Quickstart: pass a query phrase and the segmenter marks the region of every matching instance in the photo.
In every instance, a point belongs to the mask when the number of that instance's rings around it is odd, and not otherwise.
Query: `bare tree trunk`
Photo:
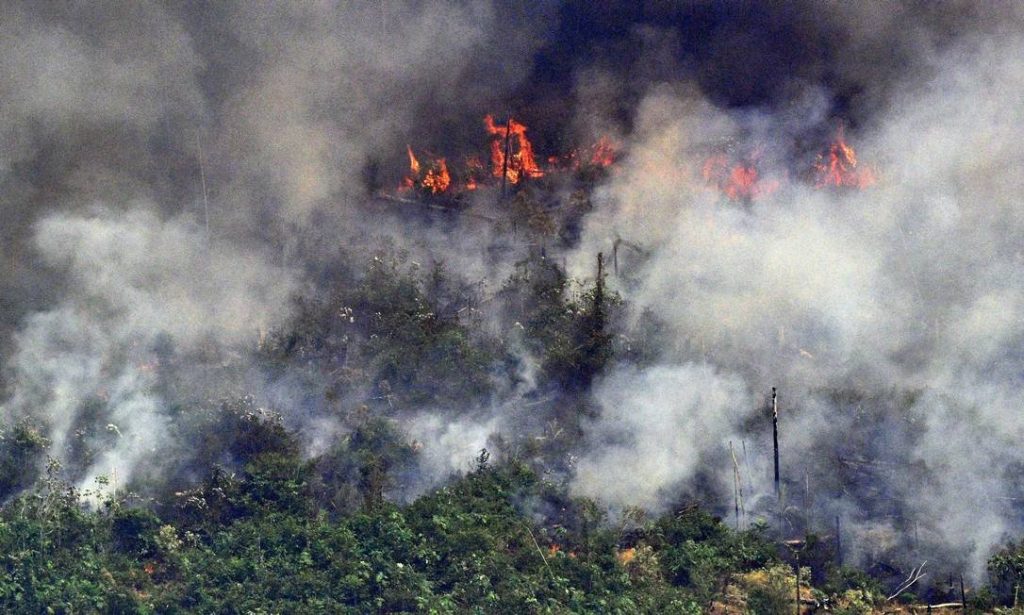
[[[506,194],[506,188],[510,154],[511,124],[512,120],[510,111],[506,122],[506,133],[504,147],[504,152],[502,174],[502,179],[501,194],[503,198]]]
[[[772,408],[773,430],[774,464],[774,485],[777,501],[781,503],[780,474],[779,443],[777,394],[775,386],[772,389]]]
[[[205,176],[204,160],[200,137],[197,133],[197,147],[199,159],[199,166],[201,178],[201,185],[204,208],[204,218],[206,238],[208,245],[210,241],[210,233],[209,210],[207,186]]]

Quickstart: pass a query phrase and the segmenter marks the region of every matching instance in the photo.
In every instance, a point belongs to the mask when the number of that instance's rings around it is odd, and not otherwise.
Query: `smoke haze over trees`
[[[980,584],[991,556],[1021,533],[1024,340],[1022,257],[1024,173],[1024,12],[1014,4],[933,3],[565,2],[220,2],[6,3],[0,32],[0,417],[5,473],[0,494],[9,503],[47,475],[47,457],[60,462],[59,479],[84,490],[103,482],[93,504],[123,489],[154,500],[163,519],[185,519],[172,503],[234,472],[281,478],[282,466],[247,468],[263,449],[304,467],[311,486],[293,501],[344,516],[422,501],[474,466],[480,450],[563,490],[557,497],[525,496],[509,505],[541,525],[557,516],[557,498],[587,498],[618,523],[636,506],[667,518],[691,501],[725,517],[735,508],[734,447],[745,493],[744,525],[766,520],[781,537],[829,531],[836,516],[844,519],[849,563],[909,568],[927,558]],[[508,186],[501,179],[455,197],[395,193],[409,163],[406,146],[428,159],[488,159],[484,115],[523,121],[541,162],[605,137],[616,146],[614,165],[587,165]],[[873,181],[867,189],[822,185],[816,166],[836,134],[844,135]],[[754,167],[764,190],[729,199],[701,176],[714,155]],[[768,391],[779,387],[784,503],[774,500]]]

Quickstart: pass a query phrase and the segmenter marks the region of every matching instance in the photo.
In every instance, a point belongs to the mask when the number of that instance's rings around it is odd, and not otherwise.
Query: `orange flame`
[[[780,183],[774,180],[768,181],[762,181],[756,167],[751,163],[737,163],[730,166],[730,162],[725,154],[717,154],[707,159],[703,166],[701,173],[704,179],[731,199],[736,200],[751,200],[771,193],[778,189]]]
[[[548,556],[553,557],[560,553],[564,553],[566,555],[570,558],[576,558],[577,556],[576,551],[569,551],[567,552],[563,551],[562,546],[557,544],[552,544],[548,546]]]
[[[416,179],[420,175],[421,166],[410,145],[407,145],[407,152],[409,160],[409,166],[410,170],[408,175],[402,179],[398,187],[398,192],[404,192],[410,190],[414,187]]]
[[[549,174],[581,169],[584,165],[605,168],[615,163],[619,154],[617,145],[607,136],[602,136],[595,144],[583,149],[573,149],[568,154],[548,156],[546,168],[539,166],[532,144],[526,136],[527,127],[511,118],[503,125],[497,125],[492,114],[484,117],[484,126],[490,136],[490,169],[475,155],[467,156],[461,165],[456,165],[450,170],[446,158],[426,156],[422,160],[416,156],[411,145],[407,145],[409,172],[399,183],[397,190],[401,193],[415,190],[436,195],[451,194],[477,190],[480,186],[502,179],[514,185],[519,183],[525,178],[537,178]]]
[[[499,179],[504,174],[506,180],[512,184],[516,184],[523,178],[535,178],[543,176],[544,172],[538,165],[535,158],[532,145],[526,136],[526,126],[510,118],[505,126],[495,125],[493,115],[487,115],[484,119],[485,127],[490,135],[495,137],[491,142],[491,152],[492,174]],[[506,160],[506,148],[508,152],[508,160]]]
[[[864,166],[858,167],[858,161],[854,148],[845,142],[843,128],[840,127],[833,142],[829,146],[827,152],[819,155],[814,165],[816,178],[815,183],[816,187],[852,187],[861,189],[874,185],[877,181],[876,175],[870,167]]]
[[[428,170],[422,181],[423,186],[435,194],[446,191],[450,185],[451,179],[447,166],[445,158],[439,158],[434,166]]]
[[[413,176],[418,176],[420,172],[421,167],[419,162],[415,156],[412,149],[410,145],[407,145],[407,150],[410,163],[410,171]]]
[[[406,146],[409,159],[409,174],[400,183],[398,190],[402,192],[410,190],[418,185],[434,194],[446,191],[452,182],[445,158],[440,158],[430,161],[425,174],[422,174],[423,166],[414,154],[411,146]]]

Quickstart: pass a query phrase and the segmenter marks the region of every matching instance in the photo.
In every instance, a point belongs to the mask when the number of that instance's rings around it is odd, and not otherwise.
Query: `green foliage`
[[[29,487],[40,475],[45,453],[49,443],[42,434],[39,427],[28,422],[21,421],[8,428],[0,430],[0,500]]]
[[[762,567],[777,560],[774,547],[766,536],[766,528],[758,526],[744,532],[734,533],[719,519],[699,509],[691,508],[674,515],[666,516],[656,522],[648,539],[658,552],[664,572],[675,584],[690,588],[705,604],[724,585],[729,575]]]
[[[332,514],[355,512],[361,506],[369,510],[384,503],[386,492],[395,485],[395,476],[412,470],[416,452],[390,420],[365,416],[357,424],[354,430],[326,453],[314,461],[315,478],[314,488],[318,506]]]
[[[1024,541],[1020,542],[1011,542],[989,559],[987,566],[991,592],[996,603],[1004,605],[1012,605],[1016,601],[1021,601],[1021,587],[1024,582]]]
[[[612,358],[612,336],[609,329],[612,313],[621,302],[619,295],[606,291],[603,271],[597,276],[593,285],[576,288],[557,265],[542,256],[534,255],[519,264],[516,272],[506,283],[502,291],[509,313],[507,317],[522,327],[528,347],[536,356],[543,357],[542,366],[546,377],[565,389],[574,390],[586,388]]]
[[[875,596],[881,595],[883,590],[879,582],[860,570],[849,567],[845,567],[838,569],[832,569],[821,589],[832,594],[842,594],[849,591],[859,592],[866,595]]]
[[[645,358],[644,338],[659,336],[658,323],[645,319],[633,342],[621,343],[620,298],[607,288],[602,262],[592,282],[578,283],[540,252],[521,262],[488,309],[505,327],[486,328],[479,309],[483,293],[452,275],[440,262],[424,268],[387,245],[372,256],[323,273],[325,282],[297,300],[294,318],[280,330],[261,337],[257,365],[273,386],[276,379],[306,396],[299,405],[340,433],[321,454],[310,460],[280,415],[258,406],[253,397],[235,394],[220,402],[184,402],[170,410],[170,445],[148,464],[161,470],[161,480],[131,484],[150,499],[101,492],[85,494],[61,481],[76,478],[53,464],[40,476],[48,447],[38,425],[14,424],[0,432],[0,496],[9,497],[0,512],[0,612],[221,613],[702,613],[740,583],[750,612],[771,613],[791,603],[793,581],[762,526],[738,533],[697,507],[651,520],[633,510],[616,526],[595,501],[575,498],[532,468],[546,451],[565,457],[565,443],[578,435],[578,420],[588,411],[586,390],[614,358]],[[498,377],[521,372],[515,358],[526,354],[541,360],[535,390],[567,392],[554,403],[534,405],[547,437],[498,444],[478,454],[473,471],[409,503],[395,504],[400,488],[415,484],[419,446],[398,429],[403,413],[426,406],[455,412],[492,403]],[[120,435],[108,421],[111,408],[101,397],[86,400],[65,452],[79,472]],[[877,590],[867,581],[841,570],[829,581],[845,612],[861,612]],[[512,211],[536,239],[553,240],[550,210],[521,190]],[[1019,547],[1013,545],[990,563],[1002,602],[1021,575]],[[524,450],[532,467],[514,460]]]
[[[345,390],[366,389],[372,399],[383,402],[388,408],[412,406],[427,403],[456,403],[484,399],[493,391],[493,374],[503,359],[500,344],[474,322],[478,300],[475,287],[454,279],[440,262],[425,271],[404,252],[385,245],[368,259],[364,270],[333,280],[321,294],[297,299],[296,314],[287,327],[270,335],[262,346],[263,356],[272,365],[306,365],[315,380],[329,380],[328,393],[331,397]]]
[[[776,564],[763,570],[755,582],[749,584],[747,595],[747,609],[749,613],[757,615],[785,615],[794,612],[796,597],[796,578],[794,572],[786,564]],[[800,576],[807,577],[806,573]]]
[[[160,523],[155,514],[145,509],[129,508],[118,508],[111,516],[111,535],[113,548],[120,552],[137,557],[146,557],[152,555],[156,550],[156,530]]]
[[[270,452],[255,451],[242,470],[234,475],[217,469],[195,490],[177,497],[191,504],[167,508],[172,518],[162,519],[149,509],[127,506],[122,499],[103,498],[95,509],[83,505],[80,493],[57,480],[56,466],[37,491],[21,496],[0,510],[0,548],[5,555],[0,582],[0,612],[92,612],[141,613],[208,612],[431,612],[435,613],[490,612],[584,613],[601,612],[700,613],[700,602],[695,592],[673,585],[663,574],[659,557],[673,549],[701,552],[693,538],[703,533],[729,543],[728,530],[719,536],[713,523],[693,513],[682,522],[675,517],[655,522],[689,538],[690,544],[674,544],[662,535],[658,551],[648,545],[628,562],[617,545],[618,534],[592,502],[572,499],[516,462],[494,465],[481,453],[476,471],[402,508],[383,502],[350,514],[327,514],[309,485],[317,467],[272,446]],[[384,427],[368,426],[355,450],[390,441]],[[539,510],[561,508],[557,523],[536,514]]]

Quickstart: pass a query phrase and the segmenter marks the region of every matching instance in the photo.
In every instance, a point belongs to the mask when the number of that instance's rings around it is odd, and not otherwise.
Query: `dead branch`
[[[921,565],[916,568],[912,569],[908,576],[898,587],[893,594],[886,598],[886,601],[891,601],[897,597],[912,586],[923,577],[923,569],[928,561],[924,561]]]

